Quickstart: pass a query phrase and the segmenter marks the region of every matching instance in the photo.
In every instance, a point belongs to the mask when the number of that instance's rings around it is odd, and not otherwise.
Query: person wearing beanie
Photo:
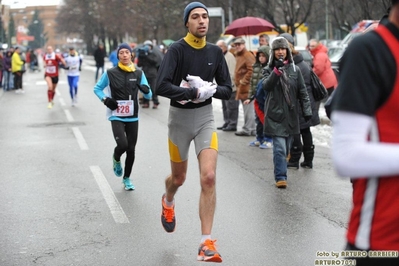
[[[135,159],[135,148],[138,136],[139,116],[139,111],[138,92],[140,91],[146,99],[151,99],[152,94],[144,72],[136,68],[132,60],[132,49],[128,43],[121,43],[117,49],[118,65],[104,72],[94,87],[94,92],[107,108],[106,113],[108,119],[111,123],[112,130],[116,144],[112,158],[114,174],[118,177],[124,176],[122,182],[124,186],[125,190],[134,190],[135,186],[131,182],[130,177]],[[123,171],[121,157],[126,152],[125,167]]]
[[[197,8],[201,8],[205,10],[208,16],[208,10],[206,6],[200,2],[191,2],[185,7],[184,12],[183,19],[185,27],[187,23],[191,12],[192,10]]]
[[[297,104],[300,127],[300,134],[295,134],[293,137],[293,142],[290,150],[290,154],[288,164],[288,168],[293,169],[299,169],[299,165],[304,168],[309,169],[313,168],[314,149],[313,136],[310,127],[320,124],[320,120],[318,112],[318,104],[314,99],[311,86],[310,75],[311,69],[308,63],[305,62],[301,53],[295,50],[294,43],[294,39],[292,35],[288,33],[283,33],[278,36],[283,37],[288,41],[293,58],[294,63],[301,71],[310,100],[312,112],[312,118],[308,121],[306,121],[300,106],[299,101]],[[303,152],[304,157],[304,161],[298,164]]]
[[[67,73],[67,77],[70,91],[69,89],[72,105],[73,107],[77,103],[77,99],[78,85],[80,74],[82,62],[82,58],[75,49],[74,47],[70,47],[69,49],[69,53],[68,57],[65,58]]]
[[[354,38],[345,51],[340,64],[340,70],[339,83],[331,98],[331,117],[334,127],[332,138],[332,162],[337,173],[351,181],[353,190],[352,197],[352,208],[349,218],[346,236],[347,243],[346,250],[357,251],[362,250],[369,256],[352,258],[357,265],[399,265],[399,213],[397,208],[399,201],[399,125],[398,121],[399,113],[398,105],[399,99],[399,0],[393,0],[391,8],[387,19],[381,22],[377,28]],[[383,250],[385,257],[375,256],[375,250]]]
[[[264,134],[268,136],[272,136],[273,142],[273,156],[275,184],[277,188],[287,188],[287,163],[286,159],[292,143],[293,136],[300,133],[297,104],[300,104],[306,122],[312,118],[312,112],[311,105],[304,80],[299,67],[295,65],[288,41],[282,37],[276,37],[271,44],[271,49],[268,64],[264,69],[264,74],[262,84],[263,88],[267,94],[267,98],[265,103]]]
[[[212,107],[212,97],[224,100],[230,99],[232,88],[230,74],[222,50],[217,46],[206,41],[209,23],[208,8],[200,2],[191,2],[184,8],[183,21],[188,32],[185,37],[173,43],[165,55],[158,72],[156,91],[158,95],[169,98],[170,102],[168,132],[169,153],[171,164],[171,173],[165,180],[166,191],[162,198],[162,205],[161,222],[166,232],[173,233],[176,227],[176,221],[174,197],[179,187],[183,185],[186,178],[188,162],[188,155],[191,142],[194,141],[196,153],[200,171],[200,182],[201,188],[199,204],[199,210],[202,235],[197,260],[201,261],[222,262],[222,258],[216,248],[215,243],[211,236],[216,205],[216,168],[218,152],[218,143]]]

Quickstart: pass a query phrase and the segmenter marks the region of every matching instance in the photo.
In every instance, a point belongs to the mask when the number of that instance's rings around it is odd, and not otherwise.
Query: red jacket
[[[336,88],[338,84],[337,79],[334,72],[331,67],[331,63],[328,56],[327,52],[327,48],[324,45],[320,44],[312,50],[310,51],[313,56],[313,70],[317,75],[326,88]]]

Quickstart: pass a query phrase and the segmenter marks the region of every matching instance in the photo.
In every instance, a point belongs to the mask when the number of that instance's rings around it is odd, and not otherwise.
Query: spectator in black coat
[[[105,73],[104,72],[104,65],[106,53],[104,47],[104,45],[100,43],[94,53],[94,59],[96,63],[96,69],[95,80],[97,83],[99,71],[101,68],[101,74]]]
[[[157,109],[159,102],[155,89],[156,85],[156,80],[158,69],[162,60],[162,57],[154,51],[153,47],[153,43],[149,40],[144,42],[144,47],[138,49],[138,66],[142,68],[147,78],[149,84],[152,91],[153,109]],[[143,98],[143,103],[142,108],[149,108],[149,100]]]

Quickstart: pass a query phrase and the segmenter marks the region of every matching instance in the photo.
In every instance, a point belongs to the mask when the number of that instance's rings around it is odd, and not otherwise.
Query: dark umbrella
[[[240,18],[233,21],[226,29],[224,34],[230,34],[235,36],[248,35],[255,35],[262,32],[269,31],[270,31],[275,28],[270,22],[264,19],[256,17],[251,17],[247,16],[247,17]]]

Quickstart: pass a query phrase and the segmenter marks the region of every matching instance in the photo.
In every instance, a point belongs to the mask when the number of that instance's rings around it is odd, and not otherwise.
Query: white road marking
[[[65,116],[66,114],[67,119],[69,122],[73,122],[74,120],[73,116],[72,115],[69,110],[64,110]]]
[[[72,129],[76,139],[77,139],[79,145],[81,150],[88,150],[89,148],[83,136],[78,127],[72,127]]]
[[[100,189],[107,204],[116,223],[130,223],[130,222],[123,210],[105,177],[99,166],[90,166],[90,169]]]

